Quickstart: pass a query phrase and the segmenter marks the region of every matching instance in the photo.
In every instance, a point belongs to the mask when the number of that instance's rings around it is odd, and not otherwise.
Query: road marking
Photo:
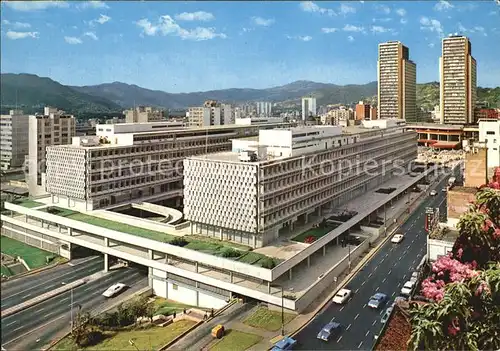
[[[355,293],[358,293],[359,289],[359,288],[355,290]]]
[[[59,301],[61,301],[62,302],[70,299],[69,298],[68,296],[67,298],[65,298]]]
[[[37,311],[34,312],[37,313],[42,311],[47,307],[43,307]]]
[[[355,320],[359,317],[359,313],[355,316],[354,320]]]
[[[30,293],[26,295],[21,297],[21,299],[27,298],[27,297],[31,296],[31,293]]]
[[[374,320],[372,324],[372,326],[376,324],[377,320]]]
[[[403,279],[405,279],[406,275],[405,273],[403,276]]]
[[[25,336],[30,334],[37,330],[41,329],[54,322],[68,316],[65,314],[58,317],[42,325],[23,334],[12,340],[7,342],[2,345],[3,346],[10,344],[20,339],[25,337]]]
[[[391,296],[391,297],[395,295],[395,292],[393,292]]]
[[[388,252],[385,256],[386,257],[390,256],[389,255]]]
[[[339,343],[343,336],[340,336],[337,341],[337,343]]]
[[[363,286],[365,283],[365,281],[363,281],[361,285]]]
[[[7,327],[16,323],[18,323],[18,321],[16,320],[12,322],[8,324],[7,323]]]
[[[363,343],[363,342],[362,340],[358,346],[358,349],[360,349]]]
[[[335,317],[333,317],[330,322],[333,322],[335,319]]]
[[[367,305],[368,304],[364,304],[363,308],[365,308]]]
[[[391,268],[388,273],[389,274],[391,274],[392,270]]]
[[[377,292],[379,289],[379,287],[377,287],[376,290]]]
[[[379,315],[382,315],[384,311],[383,308],[379,313]]]
[[[341,312],[343,310],[345,306],[342,306],[340,309]]]
[[[385,278],[381,281],[384,282],[386,281],[386,278]]]
[[[402,259],[402,255],[401,258],[400,256],[398,260],[401,260]]]
[[[416,263],[414,262],[417,260],[413,260],[412,265]]]
[[[22,327],[22,326],[21,326],[17,328],[12,331],[16,331],[23,328]]]
[[[367,331],[365,335],[365,337],[368,336],[368,335],[370,331]]]
[[[351,325],[350,323],[346,329],[347,331],[351,326]]]
[[[45,318],[55,313],[57,313],[57,311],[53,312],[47,314],[43,316]]]
[[[384,258],[383,257],[380,263],[384,262]]]
[[[367,276],[370,277],[372,276],[372,273],[371,273]]]

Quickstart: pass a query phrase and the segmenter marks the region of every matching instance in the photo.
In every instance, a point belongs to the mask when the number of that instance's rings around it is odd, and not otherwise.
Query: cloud
[[[315,13],[325,14],[329,16],[335,16],[337,15],[335,11],[331,9],[325,8],[323,8],[311,1],[304,1],[300,3],[300,5],[301,9],[306,12]]]
[[[88,22],[88,25],[93,26],[97,24],[98,23],[102,25],[102,24],[106,23],[111,20],[111,17],[110,17],[106,15],[100,14],[99,18],[92,20]]]
[[[336,28],[327,28],[325,27],[320,30],[324,33],[333,33],[338,31],[338,29]]]
[[[348,36],[347,38],[349,42],[353,42],[354,41],[354,37],[352,36]]]
[[[405,9],[401,8],[400,8],[395,11],[398,15],[402,17],[406,15],[406,13],[407,13]]]
[[[68,8],[69,4],[65,1],[1,1],[7,6],[14,10],[26,12],[44,10],[50,8]]]
[[[157,24],[152,24],[148,19],[142,19],[136,22],[136,25],[143,29],[141,35],[155,36],[156,34],[177,36],[184,40],[190,40],[197,41],[208,40],[216,38],[226,38],[227,36],[223,33],[217,33],[214,28],[197,27],[196,29],[188,30],[183,28],[172,19],[168,14],[160,17]]]
[[[400,21],[401,24],[406,24],[407,23],[407,19],[405,18],[401,18]]]
[[[439,21],[435,19],[431,19],[427,17],[421,17],[420,21],[421,27],[419,27],[423,30],[427,30],[433,32],[434,32],[439,35],[438,36],[442,37],[443,35],[443,28],[440,22],[441,21]]]
[[[8,26],[10,26],[17,29],[28,28],[32,27],[31,26],[29,23],[17,22],[11,22],[7,20],[2,20],[2,24]]]
[[[188,21],[210,21],[215,19],[215,16],[211,13],[203,11],[197,11],[195,12],[190,12],[192,13],[185,12],[175,15],[175,19],[177,20]]]
[[[387,6],[383,5],[375,5],[375,9],[380,13],[386,14],[387,15],[391,13],[391,9]]]
[[[362,32],[364,31],[364,27],[359,27],[352,25],[348,24],[344,26],[342,30],[348,32]]]
[[[489,12],[489,15],[495,15],[499,12],[493,10]]]
[[[373,18],[372,21],[375,22],[388,22],[392,21],[392,18],[387,17],[385,18]]]
[[[439,2],[434,6],[434,10],[439,11],[446,11],[454,7],[451,3],[445,0],[439,0]]]
[[[350,13],[356,13],[356,9],[353,7],[345,4],[341,4],[340,6],[339,13],[345,15],[349,14]]]
[[[310,36],[288,36],[287,34],[287,38],[289,39],[293,39],[302,41],[307,42],[312,40],[313,38]]]
[[[102,1],[85,1],[76,6],[78,7],[76,8],[83,9],[89,9],[87,8],[94,9],[109,9],[109,6],[105,3]]]
[[[275,21],[274,19],[270,18],[271,19],[267,19],[260,17],[252,17],[251,19],[253,23],[254,24],[258,26],[262,26],[266,27],[272,25]]]
[[[98,40],[98,38],[94,32],[86,32],[82,35],[87,36],[93,39],[94,40]]]
[[[430,43],[427,45],[431,48],[434,48],[435,46],[435,44],[434,43]]]
[[[11,31],[7,31],[6,36],[8,39],[15,40],[21,39],[30,38],[36,39],[39,38],[39,33],[37,32],[21,32]]]
[[[386,28],[382,26],[372,26],[370,30],[374,33],[383,33],[392,32],[393,30],[394,29],[388,28]]]
[[[481,26],[476,26],[472,28],[467,28],[462,25],[463,24],[459,22],[458,25],[458,31],[465,34],[466,33],[474,33],[483,34],[483,36],[487,36],[487,33],[485,32],[485,28]]]
[[[81,44],[82,44],[82,40],[76,37],[73,37],[65,36],[64,39],[66,42],[67,43],[72,45]]]

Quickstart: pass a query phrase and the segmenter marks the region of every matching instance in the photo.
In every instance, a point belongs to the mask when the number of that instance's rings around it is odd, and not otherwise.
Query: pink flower
[[[448,333],[452,336],[456,336],[458,333],[458,331],[451,323],[448,327]]]
[[[463,249],[461,248],[459,248],[457,254],[457,258],[460,259],[461,259],[461,258],[463,254]]]
[[[494,238],[496,239],[500,239],[500,228],[496,228],[493,234]]]

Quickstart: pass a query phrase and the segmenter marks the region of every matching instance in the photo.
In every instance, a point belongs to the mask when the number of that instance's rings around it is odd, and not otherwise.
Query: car
[[[403,234],[395,234],[391,240],[392,243],[399,243],[403,240],[404,236]]]
[[[419,277],[419,272],[415,271],[414,273],[413,271],[410,279],[411,282],[417,282]]]
[[[388,307],[384,313],[381,319],[381,323],[384,324],[386,323],[390,316],[393,310],[393,306],[389,307]]]
[[[402,296],[397,296],[391,306],[393,307],[399,302],[406,302],[407,300],[407,298]]]
[[[272,351],[292,350],[293,348],[297,343],[298,342],[294,339],[288,336],[285,336],[284,338],[277,342],[271,350]]]
[[[343,289],[339,290],[332,300],[334,303],[341,304],[345,303],[349,298],[351,295],[351,290],[346,289]]]
[[[442,191],[443,192],[447,192],[447,189],[446,188],[442,188],[441,192]]]
[[[407,281],[403,286],[401,290],[401,295],[405,296],[409,296],[411,293],[415,285],[415,281]]]
[[[387,295],[383,293],[377,293],[370,297],[368,304],[368,307],[375,309],[377,309],[381,307],[387,300]]]
[[[328,341],[331,336],[335,335],[340,332],[341,327],[340,323],[334,322],[330,322],[324,326],[319,333],[318,332],[317,338],[324,341]]]
[[[110,298],[118,294],[123,291],[126,287],[126,285],[122,283],[118,283],[111,286],[104,292],[101,294],[105,297]]]
[[[437,195],[437,192],[434,190],[433,189],[430,193],[431,196],[433,196]]]

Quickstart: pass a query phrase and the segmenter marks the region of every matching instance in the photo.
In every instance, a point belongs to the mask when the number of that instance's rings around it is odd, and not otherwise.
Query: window
[[[486,134],[489,135],[495,135],[495,132],[493,131],[487,131]]]
[[[174,290],[178,290],[178,285],[176,284],[172,284],[172,289]]]

